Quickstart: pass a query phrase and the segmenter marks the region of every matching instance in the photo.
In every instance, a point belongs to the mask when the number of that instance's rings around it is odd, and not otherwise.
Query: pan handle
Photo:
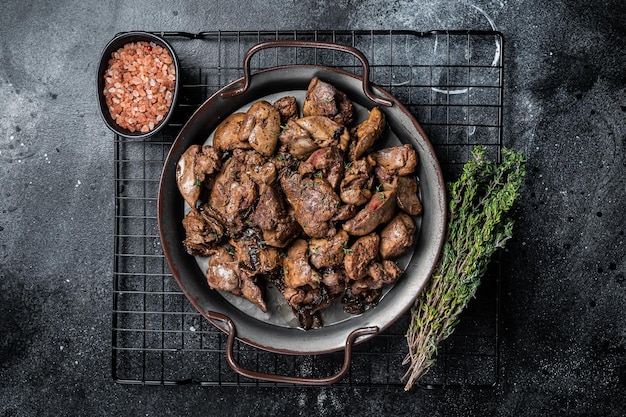
[[[328,385],[336,382],[343,378],[350,368],[353,344],[359,336],[374,334],[379,332],[379,327],[367,327],[356,329],[349,334],[346,341],[344,360],[342,367],[336,374],[327,377],[313,378],[280,375],[261,372],[248,369],[241,366],[236,360],[233,350],[236,337],[236,329],[234,323],[229,317],[219,313],[206,310],[205,314],[207,318],[225,323],[227,327],[227,330],[220,328],[228,334],[226,349],[226,358],[228,363],[234,371],[246,377],[278,383],[286,383],[306,385]]]
[[[259,43],[253,46],[245,53],[243,64],[244,78],[244,82],[243,86],[233,90],[222,92],[221,95],[224,98],[234,97],[243,93],[249,88],[251,75],[250,62],[253,55],[262,50],[271,48],[286,47],[296,47],[326,49],[349,53],[358,59],[361,63],[363,72],[362,77],[362,88],[364,93],[369,99],[378,104],[387,107],[392,106],[392,101],[377,96],[371,91],[371,87],[369,79],[369,62],[363,53],[356,48],[346,45],[341,44],[317,41],[297,40],[273,40]]]

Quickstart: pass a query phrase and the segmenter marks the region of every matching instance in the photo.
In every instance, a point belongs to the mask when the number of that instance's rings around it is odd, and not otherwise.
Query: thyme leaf
[[[459,319],[459,315],[474,296],[494,252],[505,245],[506,241],[512,237],[513,223],[506,215],[520,195],[519,191],[525,174],[525,155],[506,148],[502,149],[503,160],[500,164],[486,160],[484,147],[476,145],[458,181],[448,184],[448,221],[445,241],[441,255],[428,283],[411,308],[411,319],[407,333],[408,352],[403,362],[408,368],[402,379],[406,381],[405,390],[409,390],[418,379],[434,364],[438,344],[451,335]]]

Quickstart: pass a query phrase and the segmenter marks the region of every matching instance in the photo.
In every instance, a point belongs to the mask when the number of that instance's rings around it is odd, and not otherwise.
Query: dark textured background
[[[626,300],[624,228],[626,161],[626,3],[620,0],[588,1],[493,0],[459,1],[306,1],[185,1],[91,2],[65,1],[4,1],[0,13],[0,416],[60,415],[503,415],[624,415],[626,411]],[[446,389],[442,391],[334,388],[260,389],[250,388],[150,387],[116,385],[110,378],[110,325],[114,204],[112,135],[104,126],[97,111],[94,74],[101,49],[116,32],[130,30],[347,29],[496,29],[505,35],[505,145],[527,153],[528,177],[514,215],[517,221],[515,235],[504,254],[500,382],[494,389]]]

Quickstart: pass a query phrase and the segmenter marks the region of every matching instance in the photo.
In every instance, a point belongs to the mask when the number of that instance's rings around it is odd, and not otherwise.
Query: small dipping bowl
[[[172,47],[162,38],[156,35],[146,32],[139,32],[135,31],[121,34],[112,39],[106,46],[101,55],[97,76],[97,92],[102,118],[109,129],[121,136],[134,139],[145,139],[155,134],[161,130],[167,125],[176,105],[180,88],[180,66],[176,55]],[[175,70],[175,75],[174,88],[172,100],[169,110],[162,120],[155,125],[153,129],[147,132],[137,131],[133,132],[118,125],[115,120],[111,117],[104,93],[105,83],[105,74],[109,66],[109,61],[112,57],[112,53],[123,47],[126,44],[140,41],[151,42],[164,48],[168,51],[171,56]]]

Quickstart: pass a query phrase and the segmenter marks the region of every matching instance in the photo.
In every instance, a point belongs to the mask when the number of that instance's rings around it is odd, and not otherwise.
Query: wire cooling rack
[[[126,140],[115,135],[115,243],[112,312],[112,375],[115,382],[129,384],[166,385],[194,383],[210,386],[274,386],[278,384],[249,379],[233,372],[225,360],[226,335],[205,320],[191,305],[177,286],[167,267],[158,237],[156,205],[160,173],[169,148],[184,123],[201,103],[222,86],[242,76],[242,58],[249,47],[262,41],[277,39],[308,39],[353,45],[367,56],[371,68],[370,79],[400,100],[419,121],[433,144],[447,181],[455,179],[475,144],[485,146],[488,156],[499,161],[502,146],[503,38],[500,33],[487,31],[292,31],[288,32],[262,31],[258,32],[157,32],[172,44],[182,64],[182,91],[180,101],[168,126],[157,137],[143,141]],[[419,385],[429,388],[457,386],[488,387],[498,383],[498,365],[500,272],[498,259],[494,259],[475,299],[471,301],[453,335],[440,345],[435,366],[419,380]],[[408,312],[383,333],[355,347],[349,372],[336,386],[403,387],[402,376],[406,369],[402,362],[407,351],[405,335],[410,319]],[[237,342],[233,351],[242,366],[260,371],[311,377],[335,374],[343,362],[343,353],[308,356],[276,355]],[[258,53],[252,60],[252,70],[293,63],[333,66],[359,73],[361,64],[337,52],[295,49]]]

